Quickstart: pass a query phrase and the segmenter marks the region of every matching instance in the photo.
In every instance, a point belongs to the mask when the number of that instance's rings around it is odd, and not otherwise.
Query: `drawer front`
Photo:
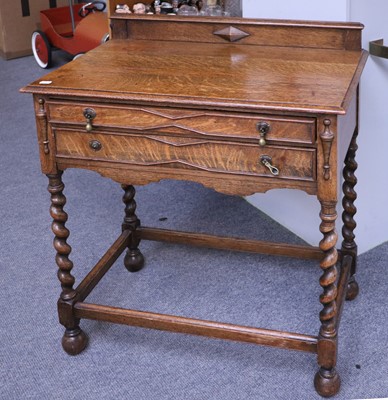
[[[52,124],[74,124],[86,126],[87,120],[84,114],[86,110],[92,110],[95,116],[91,121],[94,130],[111,128],[116,129],[124,129],[136,132],[168,134],[180,136],[212,137],[222,139],[247,139],[257,141],[264,137],[267,143],[286,142],[311,145],[315,143],[315,118],[309,118],[243,114],[160,108],[146,108],[115,105],[75,104],[56,102],[51,102],[49,106],[49,119]],[[263,130],[258,130],[264,123],[267,128]]]
[[[130,164],[138,166],[157,166],[161,168],[174,168],[178,175],[180,169],[186,169],[231,174],[262,176],[273,176],[269,168],[260,161],[265,155],[279,171],[276,179],[294,179],[308,181],[314,181],[316,177],[316,150],[278,146],[268,146],[264,149],[258,145],[237,142],[211,141],[192,138],[151,135],[91,133],[85,133],[70,129],[59,129],[55,129],[57,152],[57,157],[121,163]]]

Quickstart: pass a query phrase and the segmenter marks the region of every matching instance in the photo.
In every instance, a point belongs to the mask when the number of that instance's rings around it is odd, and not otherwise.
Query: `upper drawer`
[[[167,108],[133,107],[122,105],[106,105],[81,103],[71,104],[64,102],[50,102],[48,111],[50,123],[80,124],[86,126],[87,120],[84,114],[86,109],[93,110],[95,116],[91,121],[93,129],[103,128],[122,129],[145,133],[183,135],[187,136],[225,138],[257,140],[263,137],[268,144],[279,142],[289,142],[295,144],[305,144],[310,145],[315,143],[315,118],[273,116],[272,115],[231,113]],[[258,125],[266,123],[264,132],[259,132]]]

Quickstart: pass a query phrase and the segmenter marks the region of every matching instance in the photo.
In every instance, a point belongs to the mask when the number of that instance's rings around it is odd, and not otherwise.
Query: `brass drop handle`
[[[92,150],[97,151],[101,150],[102,146],[101,142],[100,142],[97,140],[92,140],[89,142],[89,146]]]
[[[262,155],[260,158],[260,162],[266,167],[267,167],[271,174],[275,176],[278,176],[280,172],[278,168],[273,165],[272,164],[272,159],[270,156],[266,155]]]
[[[256,124],[257,130],[258,130],[260,134],[259,145],[261,146],[265,146],[266,144],[266,135],[269,133],[270,129],[270,124],[266,122],[262,121],[263,122],[259,122]]]
[[[388,59],[388,47],[384,45],[384,40],[382,39],[377,39],[379,40],[370,41],[369,44],[369,52],[371,55],[383,58]]]
[[[85,127],[87,132],[91,132],[93,128],[92,122],[93,120],[96,116],[96,112],[94,109],[90,108],[85,108],[83,112],[83,114],[86,119],[86,127]]]

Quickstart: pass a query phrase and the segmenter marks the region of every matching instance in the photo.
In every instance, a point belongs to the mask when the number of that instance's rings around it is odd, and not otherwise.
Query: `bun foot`
[[[352,279],[348,282],[346,296],[346,300],[350,301],[354,300],[357,296],[359,292],[359,286],[355,279],[354,278],[350,278]]]
[[[126,268],[129,272],[135,272],[139,271],[143,268],[144,264],[144,257],[142,254],[139,249],[128,249],[124,259],[124,264]]]
[[[74,329],[66,329],[65,333],[62,339],[62,346],[66,353],[70,355],[76,355],[82,352],[86,347],[88,343],[88,339],[85,333],[78,327]]]
[[[339,392],[340,386],[340,379],[339,375],[335,369],[329,370],[324,369],[320,367],[320,370],[316,373],[314,381],[314,385],[317,393],[323,397],[329,397],[333,396]]]

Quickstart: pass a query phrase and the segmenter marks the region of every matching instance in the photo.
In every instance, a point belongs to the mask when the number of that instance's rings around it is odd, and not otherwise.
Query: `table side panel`
[[[350,102],[348,110],[345,115],[338,116],[338,130],[339,134],[338,145],[338,166],[339,170],[341,170],[351,141],[358,124],[358,116],[357,97],[357,93]]]

